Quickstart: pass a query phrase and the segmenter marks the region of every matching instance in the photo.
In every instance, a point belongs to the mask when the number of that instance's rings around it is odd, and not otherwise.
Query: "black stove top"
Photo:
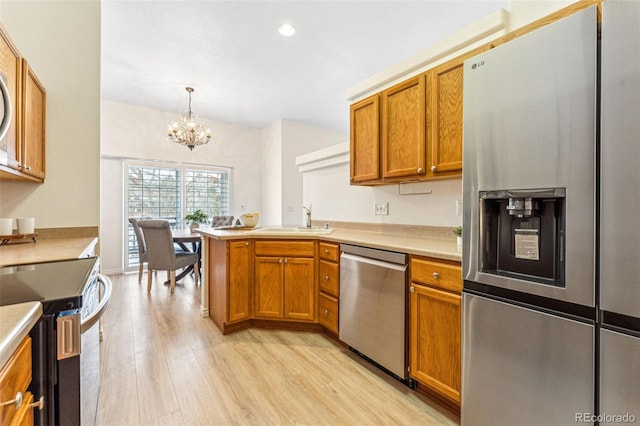
[[[85,287],[90,281],[92,276],[97,272],[97,257],[64,261],[5,267],[0,268],[0,306],[33,301],[42,301],[45,315],[71,309],[76,309],[82,307],[82,294]]]

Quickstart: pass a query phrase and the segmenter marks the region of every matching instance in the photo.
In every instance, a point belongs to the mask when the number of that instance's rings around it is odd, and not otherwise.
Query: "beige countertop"
[[[42,304],[39,302],[27,302],[18,304],[4,306],[0,307],[0,369],[5,365],[19,345],[42,315]]]
[[[92,256],[98,239],[94,237],[83,237],[81,238],[65,238],[45,239],[34,242],[11,244],[0,247],[0,266],[11,266],[73,259]]]
[[[221,240],[252,238],[259,239],[313,239],[358,245],[387,250],[448,260],[461,261],[462,250],[457,245],[455,235],[445,239],[441,236],[412,236],[395,233],[336,228],[329,234],[311,234],[286,232],[281,234],[274,232],[267,234],[262,234],[248,230],[218,230],[211,228],[200,228],[195,231],[208,237]]]

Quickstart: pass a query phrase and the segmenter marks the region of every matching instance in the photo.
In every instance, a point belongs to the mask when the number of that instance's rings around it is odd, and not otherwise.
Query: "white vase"
[[[192,222],[189,227],[189,229],[190,229],[192,233],[194,229],[199,228],[199,224],[194,222]]]
[[[458,246],[462,246],[462,237],[460,236],[456,236],[456,241]]]

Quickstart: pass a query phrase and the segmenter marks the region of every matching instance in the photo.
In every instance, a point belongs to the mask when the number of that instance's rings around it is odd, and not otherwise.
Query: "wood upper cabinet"
[[[427,112],[429,148],[427,152],[428,170],[428,177],[451,177],[460,176],[462,171],[463,125],[463,67],[464,61],[490,48],[494,45],[485,45],[459,56],[436,67],[427,72],[428,88],[428,105]]]
[[[0,179],[7,180],[28,180],[38,182],[43,182],[45,177],[45,162],[46,92],[43,86],[25,59],[21,57],[19,52],[10,39],[4,28],[0,25],[0,71],[8,86],[13,108],[13,115],[9,131],[2,143],[4,149],[7,153],[7,160],[6,165],[0,165]]]
[[[46,91],[29,65],[23,58],[22,73],[23,84],[22,91],[22,109],[23,125],[21,134],[22,136],[22,153],[21,157],[22,171],[27,174],[43,180],[45,176],[45,144],[46,102]]]
[[[375,95],[350,106],[350,150],[351,154],[350,169],[350,174],[351,182],[356,183],[380,179],[379,151],[380,147],[380,128],[379,95]]]
[[[10,101],[13,108],[13,113],[10,126],[5,138],[1,141],[2,149],[7,152],[7,167],[18,171],[20,152],[20,145],[19,128],[21,109],[22,65],[22,60],[19,52],[12,42],[4,28],[0,25],[0,68],[1,76],[6,84],[10,94]]]
[[[384,91],[382,95],[382,178],[404,178],[426,175],[426,147],[427,143],[426,132],[426,84],[424,74],[410,79]]]
[[[315,269],[315,243],[311,241],[264,241],[255,241],[255,259],[254,274],[255,302],[254,311],[255,317],[268,318],[275,318],[313,321],[315,317],[316,292]]]
[[[432,392],[459,406],[460,400],[461,374],[461,294],[462,286],[461,269],[459,263],[415,256],[411,256],[410,263],[410,336],[410,375]]]
[[[227,320],[231,322],[249,319],[252,314],[252,305],[251,300],[252,290],[252,255],[250,241],[231,241],[228,243],[229,259],[228,301]]]
[[[445,172],[461,172],[462,168],[463,95],[463,61],[457,58],[436,68],[428,73],[427,77],[430,81],[429,105],[430,113],[430,133],[429,137],[430,147],[428,154],[428,170],[432,176],[436,176]]]

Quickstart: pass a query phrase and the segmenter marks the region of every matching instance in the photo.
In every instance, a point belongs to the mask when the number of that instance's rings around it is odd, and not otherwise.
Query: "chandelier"
[[[196,147],[208,143],[211,138],[211,131],[205,124],[194,120],[197,116],[191,111],[191,95],[195,90],[191,87],[185,87],[189,95],[189,101],[188,112],[180,118],[180,122],[175,122],[169,126],[169,130],[168,133],[170,141],[183,145],[192,150]]]

